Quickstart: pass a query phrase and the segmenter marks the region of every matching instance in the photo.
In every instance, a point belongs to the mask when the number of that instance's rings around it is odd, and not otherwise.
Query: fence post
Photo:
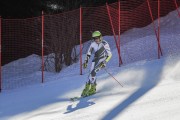
[[[159,50],[158,54],[161,54],[162,57],[162,51],[160,51],[160,0],[158,0],[158,52]],[[158,55],[159,57],[160,59],[160,55]]]
[[[157,33],[155,25],[154,20],[152,13],[152,11],[150,5],[149,0],[147,0],[147,2],[150,14],[152,21],[155,33],[157,39],[158,45],[158,60],[160,57],[159,51],[161,54],[162,56],[162,52],[161,47],[159,41],[159,33]],[[158,6],[158,10],[159,12],[159,8]],[[158,15],[159,17],[159,13],[158,11]],[[159,7],[159,4],[158,5]]]
[[[116,42],[116,47],[118,52],[119,60],[119,67],[121,63],[121,61],[120,63],[121,59],[120,52],[120,48],[117,41],[116,34],[115,33],[113,24],[112,19],[110,13],[109,6],[106,2],[106,6],[109,18],[112,30],[114,36],[115,44]]]
[[[120,22],[121,24],[120,19],[121,21],[120,17],[121,13],[120,4],[120,0],[118,0],[118,39],[119,51],[119,55],[121,53],[120,40],[120,36],[121,28],[120,30],[121,26]],[[119,59],[119,68],[121,64],[123,64],[121,57]]]
[[[44,12],[42,10],[42,84],[44,81]]]
[[[180,12],[178,8],[177,0],[174,0],[175,4],[179,17],[180,17]]]
[[[82,7],[80,5],[80,75],[82,75]]]
[[[2,48],[1,46],[2,34],[2,23],[1,25],[2,21],[1,16],[0,17],[0,93],[2,90],[2,70],[1,63],[1,59],[2,55],[1,57],[2,50],[1,52]]]

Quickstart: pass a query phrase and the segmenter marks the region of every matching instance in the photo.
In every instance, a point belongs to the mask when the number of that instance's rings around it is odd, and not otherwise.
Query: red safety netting
[[[159,15],[162,16],[167,15],[168,12],[173,10],[176,8],[173,0],[171,1],[159,1],[159,6],[161,7],[158,7],[158,1],[147,0],[142,3],[142,1],[137,1],[132,3],[126,1],[118,3],[113,3],[113,4],[100,7],[92,8],[83,8],[83,19],[82,23],[83,23],[82,27],[83,31],[83,40],[87,40],[90,39],[90,32],[95,30],[99,30],[102,32],[103,36],[110,35],[114,35],[114,37],[115,41],[117,48],[119,43],[122,46],[135,40],[137,35],[138,36],[145,37],[149,35],[153,35],[157,34],[157,38],[154,38],[154,40],[157,40],[157,49],[154,49],[154,41],[150,46],[149,44],[137,46],[134,49],[130,48],[120,48],[120,52],[117,53],[121,55],[120,59],[122,59],[122,63],[126,64],[141,60],[159,58],[162,52],[161,47],[158,43],[159,39],[158,34],[158,26],[157,21],[155,25],[147,28],[146,31],[137,32],[137,33],[130,34],[129,39],[120,39],[119,30],[120,29],[121,34],[126,31],[132,28],[137,28],[144,27],[152,22],[152,19],[155,20],[158,18],[158,8],[159,10]],[[147,53],[147,51],[153,51],[149,54],[145,54],[143,53]],[[121,63],[121,60],[119,60],[119,63]],[[143,48],[139,46],[144,46]],[[120,14],[119,11],[119,7],[120,9]],[[152,13],[152,16],[149,14]],[[119,24],[120,24],[120,28],[119,29]],[[120,19],[120,23],[119,22]]]
[[[42,16],[33,18],[23,19],[4,19],[0,18],[0,41],[2,41],[1,62],[2,66],[0,80],[0,89],[11,89],[46,81],[48,77],[44,71],[51,72],[62,70],[63,64],[70,65],[76,62],[80,59],[80,65],[82,65],[82,50],[86,51],[81,44],[91,39],[91,33],[96,30],[101,31],[105,40],[110,39],[110,35],[114,39],[110,46],[117,48],[117,54],[113,55],[113,57],[118,58],[117,64],[119,66],[142,60],[148,60],[160,58],[162,56],[168,56],[180,52],[180,44],[173,41],[174,37],[168,39],[167,34],[175,34],[177,30],[168,25],[168,21],[161,21],[156,19],[166,15],[171,11],[177,9],[177,14],[180,18],[180,11],[176,8],[180,5],[180,1],[174,0],[145,0],[143,1],[135,1],[133,2],[123,1],[98,7],[82,7],[79,9],[59,14],[51,15],[42,14]],[[72,52],[76,52],[76,48],[80,43],[80,52],[72,55]],[[33,73],[37,70],[37,74],[30,75],[29,73]],[[82,66],[80,66],[80,74],[82,74]],[[27,74],[26,79],[22,74]],[[166,35],[161,35],[161,33],[166,33]],[[143,29],[138,29],[143,27]]]
[[[35,76],[36,78],[31,80],[28,78],[34,78],[34,76],[26,76],[28,77],[26,78],[21,78],[22,72],[25,74],[29,74],[30,73],[34,71],[32,70],[37,70],[41,69],[41,64],[40,57],[37,55],[41,55],[41,17],[36,17],[38,18],[23,19],[25,20],[19,19],[2,19],[2,66],[3,64],[2,73],[2,89],[10,89],[20,87],[34,83],[39,82],[40,79],[41,81],[41,76]],[[38,61],[29,61],[28,58],[31,58],[31,60],[40,60]],[[26,63],[30,63],[27,68]],[[28,55],[29,57],[25,59],[20,59],[27,57]]]

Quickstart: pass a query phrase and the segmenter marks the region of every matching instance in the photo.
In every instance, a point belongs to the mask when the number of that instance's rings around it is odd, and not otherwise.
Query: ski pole
[[[123,85],[114,77],[113,76],[113,75],[108,72],[106,68],[103,69],[115,80],[119,83],[119,86],[120,84],[123,88]]]

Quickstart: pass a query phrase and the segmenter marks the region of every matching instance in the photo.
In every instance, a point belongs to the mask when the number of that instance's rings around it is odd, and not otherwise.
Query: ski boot
[[[90,88],[91,90],[91,86],[90,82],[87,82],[83,91],[81,95],[83,97],[85,97],[89,95],[89,93],[88,95]]]
[[[96,84],[97,86],[96,81],[95,83],[91,83],[91,87],[89,91],[88,90],[88,95],[92,95],[96,93]]]

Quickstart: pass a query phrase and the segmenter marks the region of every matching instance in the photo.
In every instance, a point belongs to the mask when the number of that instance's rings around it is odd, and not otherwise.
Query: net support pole
[[[117,40],[114,28],[111,16],[109,8],[109,6],[106,2],[106,6],[109,18],[112,30],[114,36],[115,44],[116,42],[116,47],[118,52],[119,60],[119,65],[121,64],[120,60],[121,62],[120,50]]]
[[[161,55],[162,57],[162,51],[160,49],[160,0],[158,0],[158,49],[159,53],[158,51],[159,56],[158,54],[159,58],[158,56],[159,59]]]
[[[1,62],[2,64],[1,60],[3,59],[1,59],[2,55],[1,57],[2,49],[1,45],[2,37],[2,20],[0,15],[0,93],[2,90],[2,69]]]
[[[42,10],[42,81],[41,81],[43,84],[44,80],[44,12]]]
[[[118,41],[119,49],[119,53],[121,56],[120,52],[121,53],[120,40],[121,24],[120,19],[121,21],[120,17],[121,13],[120,4],[120,0],[118,0]],[[123,65],[123,63],[120,55],[119,61],[120,59],[119,64],[119,68],[122,63]]]
[[[177,0],[174,0],[175,5],[179,16],[180,18],[180,12],[178,8]]]
[[[80,5],[80,75],[82,75],[82,7]]]
[[[158,45],[158,60],[160,57],[160,53],[162,56],[162,52],[161,47],[159,41],[159,35],[157,34],[159,34],[156,29],[156,27],[154,21],[154,20],[151,8],[149,1],[150,0],[147,0],[147,4],[148,4],[149,11],[153,25],[154,31],[157,39]],[[157,10],[159,11],[159,9]],[[159,8],[159,7],[158,6],[158,8]],[[158,13],[159,13],[160,12],[158,12]],[[158,14],[158,16],[159,16],[159,15]]]

